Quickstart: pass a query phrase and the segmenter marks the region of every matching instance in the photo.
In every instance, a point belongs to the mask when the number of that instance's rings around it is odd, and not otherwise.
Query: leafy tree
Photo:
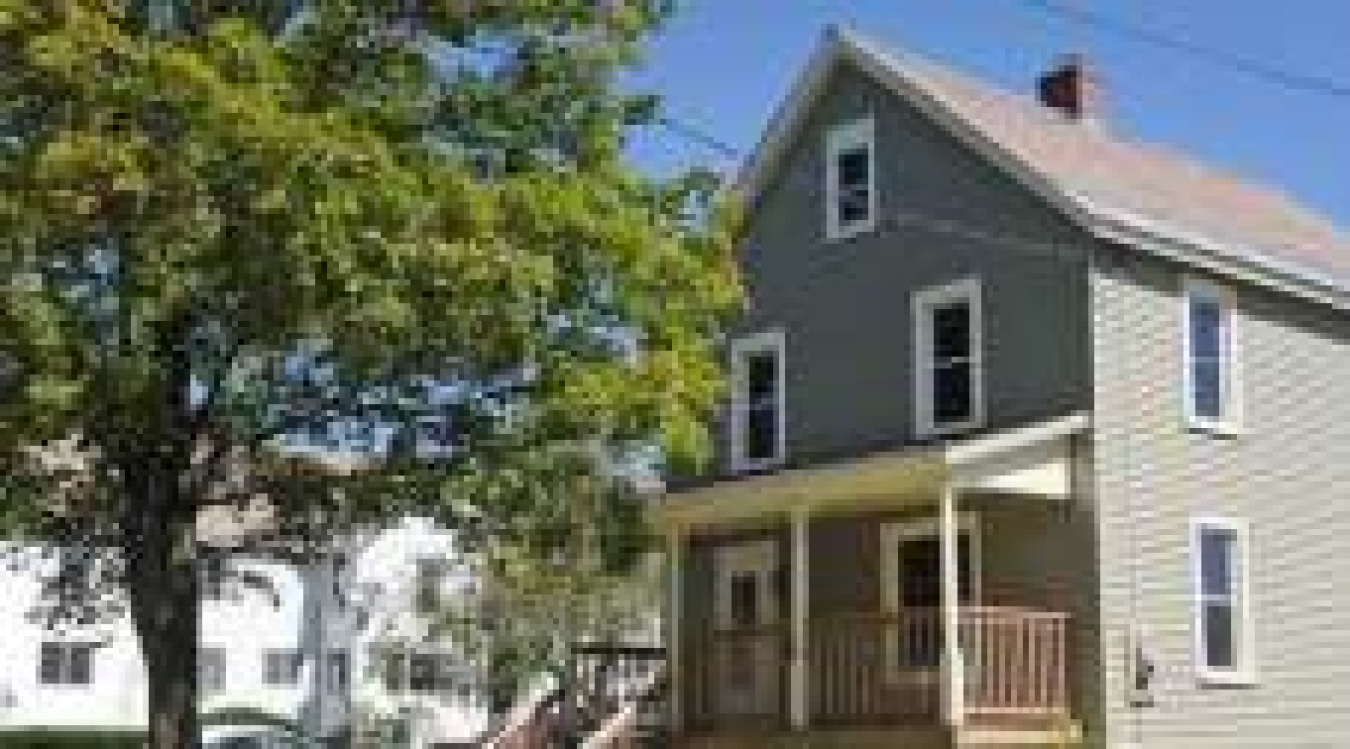
[[[738,295],[729,248],[730,223],[700,175],[655,182],[623,163],[625,136],[655,113],[652,97],[622,93],[614,82],[672,10],[661,0],[310,2],[178,2],[135,0],[0,0],[0,469],[5,473],[0,518],[12,539],[60,550],[56,614],[68,618],[129,612],[148,667],[151,747],[188,747],[196,734],[196,652],[200,578],[229,553],[309,556],[346,527],[412,512],[431,513],[472,539],[545,557],[573,529],[564,508],[598,462],[622,465],[658,450],[668,460],[694,460],[706,447],[702,421],[719,388],[713,341]]]

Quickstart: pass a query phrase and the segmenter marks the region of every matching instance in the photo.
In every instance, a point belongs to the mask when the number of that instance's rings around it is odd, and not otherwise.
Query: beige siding
[[[1350,744],[1350,527],[1350,328],[1345,317],[1246,287],[1237,289],[1245,432],[1226,439],[1187,430],[1181,401],[1181,271],[1140,253],[1104,250],[1093,281],[1095,457],[1101,540],[1101,603],[1105,634],[1109,745],[1188,749],[1247,747],[1343,747]],[[1250,522],[1258,682],[1250,688],[1207,687],[1198,682],[1193,663],[1191,519],[1199,514],[1237,517]],[[1134,709],[1127,705],[1130,624],[1137,626],[1157,666],[1152,707]]]

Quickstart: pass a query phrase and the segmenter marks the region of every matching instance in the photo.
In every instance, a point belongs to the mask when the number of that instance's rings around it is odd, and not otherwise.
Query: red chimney
[[[1071,54],[1065,56],[1056,66],[1038,79],[1038,92],[1041,103],[1073,119],[1095,119],[1099,112],[1100,94],[1097,77],[1085,57],[1079,54]]]

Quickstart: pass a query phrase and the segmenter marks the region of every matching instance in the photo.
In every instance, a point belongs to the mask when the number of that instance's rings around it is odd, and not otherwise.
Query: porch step
[[[723,732],[712,734],[684,736],[670,742],[671,749],[1067,749],[1080,747],[1081,730],[1077,722],[1059,728],[1014,726],[971,726],[963,728],[954,734],[948,728],[919,726],[869,729],[824,729],[799,732]]]

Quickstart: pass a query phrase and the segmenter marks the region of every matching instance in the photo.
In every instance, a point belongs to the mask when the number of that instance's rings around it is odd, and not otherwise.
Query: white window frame
[[[781,328],[776,328],[735,340],[731,345],[730,354],[731,362],[730,371],[732,388],[729,421],[729,452],[732,472],[746,472],[764,469],[782,463],[786,454],[786,433],[785,388],[786,380],[785,337]],[[752,459],[746,454],[749,421],[748,382],[749,369],[746,365],[748,357],[768,352],[773,354],[777,362],[775,387],[776,399],[774,454],[766,458]]]
[[[1186,421],[1191,430],[1234,435],[1241,431],[1241,397],[1239,320],[1235,295],[1231,288],[1209,281],[1196,278],[1186,278],[1182,296],[1182,334],[1183,404]],[[1226,338],[1223,342],[1223,375],[1220,418],[1214,419],[1197,412],[1193,362],[1192,317],[1193,303],[1195,299],[1217,302],[1223,311]]]
[[[866,116],[831,128],[826,137],[826,237],[832,241],[843,240],[875,229],[877,221],[878,198],[876,189],[877,181],[876,173],[877,161],[874,117]],[[866,219],[845,224],[841,220],[839,209],[839,181],[838,158],[842,153],[865,146],[868,156],[868,211]]]
[[[781,620],[781,602],[777,600],[777,578],[779,567],[779,549],[775,538],[765,538],[759,540],[742,542],[719,547],[715,552],[716,578],[715,609],[714,616],[718,630],[734,629],[736,624],[733,620],[732,601],[733,589],[732,582],[738,577],[751,574],[757,578],[759,626],[770,626]]]
[[[881,591],[884,611],[895,614],[901,610],[899,587],[900,583],[900,572],[898,556],[900,544],[908,539],[938,536],[941,532],[940,520],[936,518],[919,519],[884,523],[881,527],[882,566]],[[957,532],[967,534],[970,540],[969,544],[971,579],[971,601],[977,602],[982,600],[982,545],[979,514],[974,512],[962,512],[957,514]]]
[[[920,438],[939,437],[979,428],[985,421],[984,325],[983,284],[979,278],[966,278],[953,283],[916,291],[912,298],[912,318],[913,322],[915,430]],[[934,397],[934,373],[935,365],[932,335],[933,309],[956,302],[964,302],[970,307],[970,349],[971,399],[970,418],[964,421],[945,424],[936,424],[936,403]]]
[[[1251,588],[1250,525],[1244,520],[1226,517],[1205,516],[1193,519],[1191,528],[1192,594],[1193,603],[1192,622],[1194,633],[1194,662],[1198,678],[1203,683],[1221,685],[1253,685],[1256,681],[1255,632]],[[1235,666],[1231,668],[1212,667],[1207,660],[1207,641],[1204,614],[1206,599],[1203,586],[1202,533],[1207,530],[1215,530],[1233,533],[1236,546],[1234,550],[1238,579],[1231,581],[1232,593],[1238,600],[1229,603],[1233,608]]]

